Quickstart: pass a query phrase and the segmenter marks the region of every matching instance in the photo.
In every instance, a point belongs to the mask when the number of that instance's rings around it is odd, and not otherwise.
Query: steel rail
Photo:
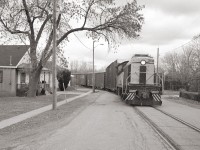
[[[153,108],[168,116],[183,124],[192,129],[200,133],[200,128],[197,127],[179,118],[164,111],[154,107]]]
[[[181,150],[180,146],[178,146],[178,144],[164,132],[150,119],[142,112],[136,107],[134,107],[135,110],[139,116],[147,122],[150,126],[158,135],[167,145],[172,150]]]

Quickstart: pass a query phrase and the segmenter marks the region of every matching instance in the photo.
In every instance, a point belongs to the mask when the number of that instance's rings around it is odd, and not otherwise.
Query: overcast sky
[[[104,66],[108,66],[112,62],[117,59],[130,59],[131,56],[136,53],[145,53],[149,54],[154,57],[156,56],[157,49],[159,45],[160,53],[161,58],[167,51],[172,51],[176,48],[190,41],[195,35],[200,34],[200,0],[190,0],[192,1],[184,0],[138,0],[138,4],[145,5],[145,7],[142,12],[144,14],[145,22],[142,28],[142,32],[140,34],[140,38],[129,41],[123,41],[117,50],[118,51],[112,50],[108,53],[108,47],[105,42],[103,46],[99,43],[95,43],[97,47],[95,49],[95,65],[98,69]],[[71,60],[81,60],[89,62],[92,62],[92,41],[84,38],[83,34],[79,33],[74,33],[77,35],[70,35],[69,40],[70,41],[67,45],[65,51],[65,56]],[[120,4],[130,0],[117,0]],[[79,40],[75,37],[79,37]]]

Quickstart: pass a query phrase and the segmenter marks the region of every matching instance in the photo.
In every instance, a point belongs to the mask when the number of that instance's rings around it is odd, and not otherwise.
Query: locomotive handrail
[[[157,75],[162,82],[162,78],[158,75],[160,74],[155,73],[156,75],[156,77]],[[160,85],[159,83],[158,85]]]
[[[146,82],[153,76],[155,75],[153,73],[146,81]]]
[[[126,79],[126,87],[125,91],[127,91],[127,84],[128,86],[127,80],[131,77],[131,73]],[[138,76],[137,72],[134,73],[139,77],[139,74]]]
[[[139,74],[138,76],[137,72],[134,73],[139,77]]]
[[[161,80],[163,79],[156,73],[152,74],[146,81],[147,82],[151,77],[155,75],[159,77],[160,81]],[[155,85],[160,85],[156,83],[155,83]]]

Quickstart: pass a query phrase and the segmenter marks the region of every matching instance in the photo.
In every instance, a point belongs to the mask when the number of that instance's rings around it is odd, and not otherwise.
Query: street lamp
[[[95,42],[97,41],[93,41],[93,68],[92,79],[92,83],[93,93],[95,93],[95,80],[94,67],[94,48],[100,45],[104,45],[105,44],[100,44],[95,46]]]

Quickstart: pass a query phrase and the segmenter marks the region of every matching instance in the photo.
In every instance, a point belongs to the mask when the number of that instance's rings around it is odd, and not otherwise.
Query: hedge
[[[198,101],[200,102],[200,93],[194,92],[190,92],[183,90],[181,90],[179,96],[184,98],[193,100]]]

